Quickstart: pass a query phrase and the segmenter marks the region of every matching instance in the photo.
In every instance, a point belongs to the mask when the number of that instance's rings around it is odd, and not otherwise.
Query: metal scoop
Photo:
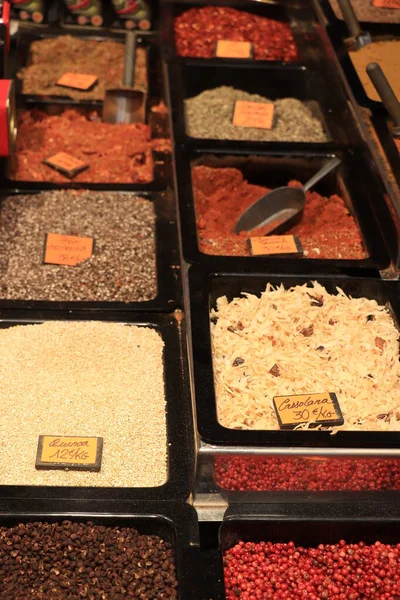
[[[375,63],[368,63],[366,70],[374,86],[393,122],[392,135],[397,138],[400,138],[400,103],[385,75],[379,64]]]
[[[300,188],[294,188],[286,186],[280,187],[273,190],[263,196],[246,210],[240,217],[235,226],[235,233],[238,234],[243,230],[248,231],[260,227],[266,227],[270,226],[269,235],[272,231],[281,233],[289,228],[299,221],[306,202],[305,192],[338,166],[341,162],[339,158],[335,157],[328,162],[312,177]]]
[[[358,50],[359,49],[373,42],[369,33],[362,31],[360,24],[357,18],[353,8],[349,0],[338,0],[339,5],[345,22],[354,45],[354,49]]]
[[[124,88],[112,89],[106,90],[103,106],[103,121],[109,123],[130,123],[145,122],[145,96],[142,91],[132,89],[134,79],[135,67],[136,43],[136,36],[134,32],[127,32],[125,44],[125,53],[123,83]]]

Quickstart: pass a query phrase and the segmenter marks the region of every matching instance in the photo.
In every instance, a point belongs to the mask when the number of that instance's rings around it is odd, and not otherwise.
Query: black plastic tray
[[[77,182],[66,177],[63,182],[15,180],[8,176],[8,171],[10,159],[4,161],[0,174],[6,186],[29,190],[42,189],[90,189],[116,191],[163,190],[168,184],[170,180],[170,170],[171,156],[170,152],[152,151],[153,161],[153,181],[146,183],[134,183]],[[31,110],[37,109],[51,115],[62,114],[65,110],[73,109],[84,114],[95,112],[100,116],[102,108],[89,102],[82,102],[76,103],[56,100],[51,102],[32,101],[27,102],[20,96],[17,102],[18,106],[17,112],[22,109]],[[159,124],[154,118],[150,118],[150,127],[152,139],[162,137],[160,133]],[[60,148],[60,153],[65,149]]]
[[[326,154],[293,152],[285,156],[273,154],[237,155],[216,154],[209,151],[189,151],[185,148],[176,148],[175,153],[177,186],[181,227],[182,247],[184,259],[192,263],[208,264],[211,268],[226,271],[234,271],[238,269],[238,265],[264,268],[269,272],[279,271],[284,265],[292,264],[294,272],[300,272],[303,266],[309,272],[325,272],[333,270],[337,271],[356,268],[369,269],[383,269],[389,264],[389,259],[371,206],[384,202],[380,188],[370,170],[365,168],[368,158],[362,148],[357,152],[350,150],[335,153],[342,161],[342,166],[312,189],[327,196],[337,193],[344,196],[358,223],[367,253],[365,259],[273,258],[218,256],[208,255],[200,251],[198,245],[195,207],[190,166],[203,165],[214,167],[235,167],[242,171],[245,179],[253,184],[271,187],[286,185],[291,179],[298,179],[304,183],[330,156]],[[363,171],[363,178],[356,176]]]
[[[213,444],[259,446],[328,447],[345,448],[349,447],[366,448],[389,448],[400,447],[400,432],[380,432],[338,431],[334,436],[325,431],[239,430],[229,429],[220,425],[217,418],[213,373],[209,315],[210,309],[215,307],[217,298],[227,296],[228,300],[239,297],[243,291],[259,295],[264,290],[268,282],[274,285],[284,284],[285,288],[310,282],[316,277],[271,275],[257,273],[216,274],[196,267],[190,267],[189,274],[191,322],[191,334],[193,342],[193,373],[197,412],[197,427],[203,441]],[[338,286],[353,297],[375,298],[379,304],[389,304],[398,325],[400,324],[400,283],[383,281],[376,279],[333,277],[335,276],[318,276],[317,280],[331,293],[335,293]]]
[[[156,218],[155,230],[156,244],[156,262],[157,294],[154,299],[141,302],[137,301],[124,303],[120,301],[72,301],[22,300],[14,300],[2,299],[0,294],[0,310],[4,308],[18,309],[69,310],[81,310],[104,309],[144,311],[172,311],[180,303],[181,291],[178,240],[175,212],[175,200],[173,192],[169,189],[164,192],[135,192],[131,194],[153,201]],[[41,190],[30,191],[18,189],[7,190],[3,188],[0,192],[0,215],[2,200],[8,196],[18,194],[38,194]],[[114,192],[104,192],[109,194]]]
[[[340,94],[328,95],[318,70],[309,69],[305,66],[264,66],[257,63],[249,64],[232,63],[216,66],[208,61],[198,65],[195,59],[187,59],[177,63],[168,63],[168,77],[170,86],[173,132],[175,144],[195,145],[198,149],[212,145],[216,148],[246,152],[250,150],[255,151],[278,150],[282,152],[289,152],[295,149],[310,150],[330,150],[338,144],[349,144],[350,140],[347,126],[346,109],[341,103]],[[224,85],[252,93],[256,93],[273,100],[286,97],[293,97],[309,103],[314,113],[322,122],[331,139],[325,142],[316,143],[300,142],[269,142],[234,140],[201,139],[189,136],[186,131],[185,119],[184,100],[196,96],[205,90],[215,88]]]
[[[55,507],[54,502],[35,502],[34,506],[26,501],[17,500],[11,503],[0,501],[0,527],[11,527],[20,523],[39,521],[44,521],[52,523],[67,520],[84,523],[90,521],[97,525],[109,527],[132,527],[138,530],[141,534],[150,535],[157,535],[172,545],[175,555],[178,584],[178,600],[199,600],[200,575],[199,570],[199,537],[196,513],[192,507],[184,503],[165,502],[161,503],[153,502],[139,503],[129,502],[125,503],[92,501],[67,502],[60,500]]]
[[[300,6],[292,6],[288,4],[278,4],[252,5],[241,0],[232,0],[224,1],[219,0],[211,4],[215,6],[229,6],[238,10],[289,24],[291,28],[299,53],[299,60],[287,62],[262,60],[246,59],[238,60],[238,62],[250,64],[255,62],[266,65],[294,65],[301,62],[307,46],[309,33],[315,30],[316,24],[315,15],[310,2],[306,1]],[[197,8],[208,5],[207,2],[177,2],[169,0],[163,1],[160,8],[161,16],[160,22],[161,28],[160,32],[164,55],[167,60],[181,60],[185,58],[177,54],[175,42],[174,23],[175,18],[193,8]],[[230,59],[213,58],[209,59],[191,57],[198,62],[210,62],[222,65],[228,61],[237,62]]]
[[[400,513],[395,501],[387,504],[379,503],[333,503],[315,504],[306,501],[301,505],[293,505],[289,502],[266,505],[231,505],[226,513],[222,523],[200,523],[200,536],[203,560],[203,599],[225,600],[222,554],[242,540],[255,542],[268,541],[275,543],[293,542],[304,547],[315,547],[319,544],[337,543],[344,538],[349,544],[363,541],[367,544],[372,544],[378,541],[391,544],[398,544],[400,533]]]
[[[351,87],[356,100],[361,106],[371,109],[373,111],[382,108],[382,102],[370,99],[367,95],[355,68],[349,56],[349,49],[345,42],[349,37],[349,31],[343,22],[336,18],[330,6],[329,0],[321,0],[322,9],[323,7],[327,21],[326,30],[331,40],[345,74]],[[371,34],[372,42],[388,40],[400,40],[400,29],[398,25],[373,23],[370,23],[364,28]]]
[[[26,102],[42,103],[55,102],[65,103],[79,106],[81,102],[101,107],[104,101],[89,98],[84,100],[73,99],[68,96],[56,95],[22,94],[22,81],[15,76],[22,68],[29,65],[29,57],[30,45],[38,40],[69,35],[84,40],[111,41],[125,43],[125,32],[105,32],[95,28],[81,33],[77,28],[64,28],[50,27],[38,30],[31,27],[25,27],[21,25],[18,31],[17,46],[14,52],[14,64],[10,74],[16,80],[16,93],[21,94]],[[138,48],[143,48],[147,51],[148,92],[146,100],[147,106],[146,115],[148,120],[149,107],[160,102],[164,95],[160,58],[160,50],[157,37],[153,35],[142,36],[138,32],[137,44]]]
[[[135,501],[168,500],[186,500],[190,495],[194,473],[193,434],[190,395],[182,355],[182,331],[184,324],[174,315],[163,315],[126,312],[113,313],[101,311],[94,311],[78,316],[70,311],[46,313],[32,310],[28,311],[0,311],[0,327],[5,328],[48,321],[89,321],[117,322],[129,325],[145,326],[153,328],[161,335],[164,341],[164,362],[168,463],[168,480],[163,486],[143,488],[124,488],[65,486],[38,486],[20,485],[8,486],[2,485],[0,476],[0,498],[16,498],[29,500],[36,499],[53,499],[53,503],[61,498],[85,500],[130,500]]]
[[[400,487],[400,458],[386,457],[366,457],[359,455],[339,456],[283,456],[222,453],[214,455],[200,453],[197,461],[195,491],[197,495],[218,494],[229,504],[267,503],[280,502],[301,503],[311,498],[316,501],[337,501],[345,498],[350,501],[370,501],[377,498],[393,499],[397,497]]]
[[[390,164],[398,185],[400,188],[400,152],[396,145],[390,128],[387,114],[382,114],[378,111],[376,111],[371,117],[371,121]]]

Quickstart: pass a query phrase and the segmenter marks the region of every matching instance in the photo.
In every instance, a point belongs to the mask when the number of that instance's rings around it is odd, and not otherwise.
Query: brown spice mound
[[[74,181],[89,183],[150,183],[153,179],[152,145],[149,126],[142,124],[113,124],[103,123],[95,112],[84,114],[77,110],[68,109],[59,115],[49,115],[45,112],[35,109],[22,111],[19,116],[19,126],[16,150],[10,165],[9,177],[15,180],[61,182],[70,181],[65,175],[42,163],[42,161],[60,152],[64,152],[89,164],[89,168],[74,177]]]
[[[17,77],[22,80],[22,93],[29,94],[65,96],[76,99],[103,99],[107,88],[117,88],[122,86],[124,63],[124,44],[113,41],[84,40],[68,35],[63,35],[57,37],[38,40],[31,44],[28,60],[28,65],[19,71]],[[55,83],[67,72],[96,75],[99,79],[92,89],[84,91],[59,86]],[[134,82],[134,87],[147,92],[147,54],[144,48],[138,47],[136,53],[136,60]]]
[[[196,216],[199,250],[206,254],[232,256],[250,256],[247,240],[249,236],[245,231],[240,235],[234,234],[234,225],[244,210],[270,190],[260,186],[251,184],[244,180],[242,172],[235,168],[215,168],[204,166],[192,167],[192,177]],[[304,251],[304,256],[310,258],[341,259],[361,259],[365,257],[361,236],[355,219],[349,212],[343,199],[335,194],[327,198],[313,191],[306,193],[306,204],[301,221],[286,233],[295,234],[300,238]],[[251,231],[252,235],[265,235],[265,228]],[[299,182],[292,181],[287,185],[300,186]]]
[[[228,7],[216,6],[207,6],[200,8],[193,8],[176,17],[174,25],[177,53],[182,56],[210,58],[214,57],[216,40],[248,41],[253,44],[254,60],[298,61],[299,57],[295,41],[289,25],[280,21],[266,18],[254,14]]]
[[[0,528],[0,557],[1,567],[0,590],[1,598],[17,599],[28,598],[44,599],[90,598],[94,599],[109,598],[144,598],[151,600],[162,598],[174,599],[178,598],[175,558],[171,544],[156,535],[141,534],[133,528],[113,526],[96,525],[92,522],[82,523],[64,521],[60,523],[31,522]]]

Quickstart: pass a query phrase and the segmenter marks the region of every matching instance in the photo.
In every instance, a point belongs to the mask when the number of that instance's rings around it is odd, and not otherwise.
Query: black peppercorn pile
[[[0,527],[0,599],[5,600],[25,600],[29,598],[44,600],[59,600],[87,598],[92,600],[115,600],[130,598],[149,600],[174,599],[178,598],[174,557],[171,545],[157,536],[141,535],[134,528],[125,528],[98,526],[90,522],[84,524],[65,521],[61,523],[32,522],[8,528]]]

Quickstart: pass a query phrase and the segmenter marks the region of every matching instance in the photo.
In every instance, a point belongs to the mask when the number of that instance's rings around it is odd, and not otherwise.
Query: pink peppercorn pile
[[[226,457],[220,456],[215,458],[215,477],[217,485],[224,489],[235,491],[346,491],[400,490],[400,460],[364,459],[322,459],[314,460],[305,458],[245,457]]]
[[[246,41],[253,43],[253,59],[258,60],[274,60],[288,62],[299,60],[298,53],[294,38],[289,25],[280,21],[270,19],[228,7],[212,6],[207,6],[200,8],[194,8],[184,12],[175,19],[174,26],[176,47],[178,55],[202,58],[213,58],[217,40]]]
[[[348,544],[342,539],[338,544],[322,544],[313,548],[304,548],[293,543],[249,542],[240,542],[224,553],[224,575],[227,600],[294,600],[298,598],[310,600],[357,600],[361,599],[386,600],[398,600],[400,596],[400,544],[392,545],[376,542],[372,545],[367,545],[363,542]]]

